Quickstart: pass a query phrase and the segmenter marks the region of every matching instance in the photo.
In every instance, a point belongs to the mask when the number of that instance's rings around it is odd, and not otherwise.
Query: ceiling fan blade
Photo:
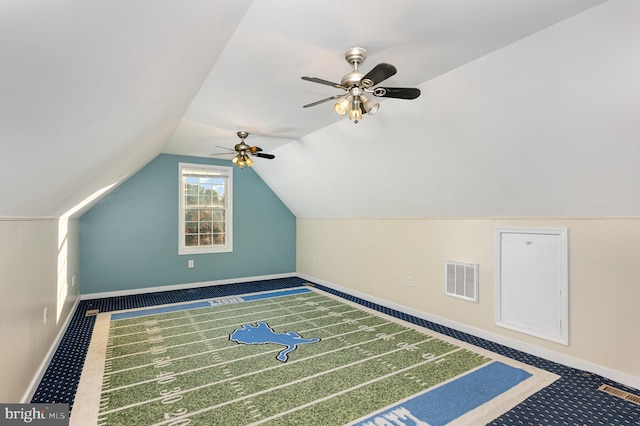
[[[303,106],[303,108],[311,107],[325,102],[343,97],[347,95],[348,94],[341,94],[339,95],[335,95],[331,97],[323,99],[319,101],[314,102]]]
[[[349,90],[347,88],[337,83],[332,82],[322,79],[313,77],[309,77],[303,76],[302,79],[308,81],[326,85],[345,90]]]
[[[214,156],[226,155],[226,156],[230,155],[234,155],[233,151],[228,153],[213,153],[209,155]]]
[[[369,87],[374,86],[394,75],[397,71],[394,65],[386,63],[380,63],[370,70],[366,75],[361,78],[361,83]]]
[[[234,150],[229,148],[216,145],[215,145],[216,147],[230,151],[231,151],[231,153],[237,152]]]
[[[395,98],[402,99],[414,99],[420,96],[421,92],[418,88],[400,88],[378,87],[373,92],[374,96],[381,97]]]
[[[274,159],[275,157],[275,155],[260,152],[256,152],[258,153],[253,154],[258,157],[270,159]]]

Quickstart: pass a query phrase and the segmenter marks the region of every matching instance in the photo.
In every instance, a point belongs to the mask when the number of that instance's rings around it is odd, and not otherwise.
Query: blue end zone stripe
[[[247,295],[204,301],[148,309],[124,312],[111,315],[111,320],[118,320],[144,316],[159,314],[163,313],[217,306],[256,300],[310,292],[311,291],[307,286],[293,289],[275,292],[261,294]]]
[[[427,423],[431,426],[438,426],[445,425],[459,417],[476,408],[515,386],[533,375],[523,370],[495,361],[488,365],[437,388],[415,397],[358,423],[362,426],[370,426],[389,423],[378,423],[385,419],[385,415],[392,414],[402,419],[420,420]]]

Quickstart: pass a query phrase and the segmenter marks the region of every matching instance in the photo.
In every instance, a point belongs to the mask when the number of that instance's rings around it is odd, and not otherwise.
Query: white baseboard
[[[600,375],[635,389],[640,389],[640,378],[580,359],[561,354],[551,350],[516,340],[491,332],[427,313],[366,294],[304,274],[296,274],[301,278],[368,301],[435,323],[485,339],[554,362],[570,367]]]
[[[299,275],[295,273],[286,273],[282,274],[277,274],[258,276],[236,278],[212,281],[170,285],[124,290],[119,291],[81,294],[81,300],[86,300],[135,295],[165,291],[180,290],[228,284],[240,283],[273,279],[295,277]]]
[[[21,403],[29,403],[32,399],[59,345],[75,313],[80,301],[80,297],[76,297],[76,299],[56,337],[46,356],[41,363],[28,388],[22,398]]]

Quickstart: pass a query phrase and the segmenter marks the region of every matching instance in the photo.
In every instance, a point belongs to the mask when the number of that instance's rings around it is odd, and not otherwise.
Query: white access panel
[[[495,232],[495,317],[497,325],[541,338],[568,345],[568,253],[566,229],[527,229],[497,228]]]

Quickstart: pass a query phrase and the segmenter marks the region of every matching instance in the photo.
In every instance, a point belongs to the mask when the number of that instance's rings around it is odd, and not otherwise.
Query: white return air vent
[[[474,302],[478,302],[478,264],[473,264],[451,261],[445,261],[445,294],[451,296]]]

